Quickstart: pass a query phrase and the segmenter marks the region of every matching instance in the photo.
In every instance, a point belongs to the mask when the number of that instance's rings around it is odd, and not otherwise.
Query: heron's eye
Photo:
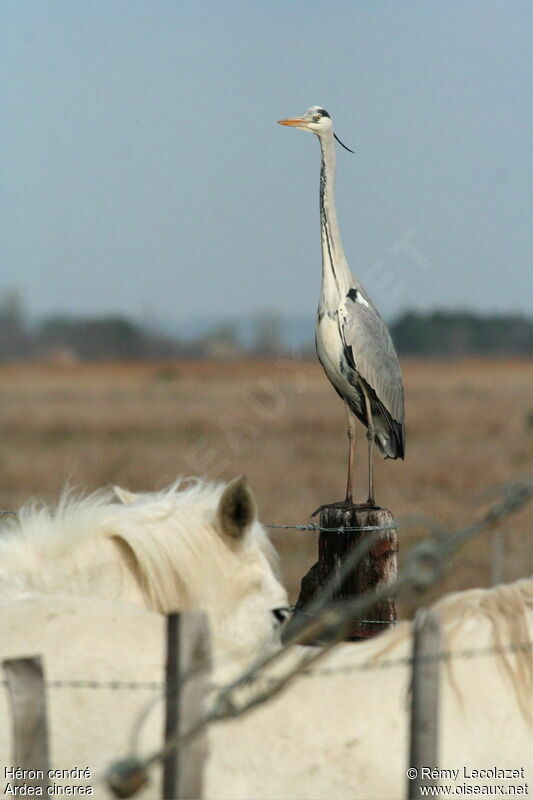
[[[313,117],[313,121],[317,122],[321,119],[321,115],[319,114],[315,114]]]

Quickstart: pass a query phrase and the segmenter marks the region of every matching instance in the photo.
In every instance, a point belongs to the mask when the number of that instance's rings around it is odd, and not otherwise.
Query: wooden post
[[[421,787],[438,786],[438,780],[428,777],[423,773],[424,768],[430,770],[438,766],[439,682],[440,663],[438,659],[440,648],[440,621],[437,613],[423,609],[416,614],[414,625],[410,734],[410,747],[408,777],[408,800],[418,800],[421,796]]]
[[[37,793],[46,796],[49,783],[48,777],[49,761],[47,723],[43,667],[40,656],[3,660],[3,668],[6,676],[11,704],[13,720],[13,767],[26,771],[26,777],[9,779],[9,767],[3,778],[13,786],[30,788],[30,793]]]
[[[382,532],[345,580],[334,591],[330,601],[353,599],[394,580],[397,574],[397,563],[398,541],[396,529],[392,528]],[[369,536],[377,536],[373,531],[359,531],[329,532],[319,532],[318,551],[318,561],[302,579],[300,595],[295,607],[294,626],[302,627],[297,615],[305,617],[307,608],[331,575],[336,574],[354,546]],[[320,510],[320,527],[324,529],[361,528],[392,525],[395,519],[387,509],[340,505],[323,506]],[[371,637],[381,632],[397,620],[395,601],[391,598],[378,603],[360,619],[353,619],[346,637],[347,641]],[[287,626],[285,637],[290,636],[291,628]]]
[[[180,693],[179,689],[180,671],[180,638],[179,634],[180,624],[180,614],[174,613],[167,616],[166,692],[165,717],[165,742],[178,732],[180,727]],[[179,772],[179,748],[178,748],[166,758],[163,765],[163,799],[177,797],[177,787]]]
[[[186,733],[205,715],[205,699],[207,695],[210,664],[210,658],[207,621],[204,614],[197,612],[184,612],[169,615],[167,623],[166,700],[165,743],[176,733]],[[165,759],[163,769],[163,800],[184,800],[189,797],[201,800],[203,788],[203,769],[207,754],[207,736],[203,733],[181,744]]]

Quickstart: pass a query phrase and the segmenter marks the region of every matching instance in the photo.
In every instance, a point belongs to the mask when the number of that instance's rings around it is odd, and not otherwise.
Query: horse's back
[[[52,759],[51,767],[55,769],[90,768],[91,784],[97,797],[109,796],[100,782],[103,773],[112,760],[122,758],[129,752],[134,724],[149,704],[153,703],[155,713],[148,715],[142,726],[142,732],[153,744],[162,738],[160,691],[145,686],[126,688],[128,683],[163,682],[165,619],[160,615],[123,604],[111,603],[98,599],[55,595],[30,598],[2,605],[0,616],[0,660],[39,655],[43,658],[45,681],[50,682],[46,692],[48,725]],[[6,690],[0,693],[0,754],[2,775],[4,767],[14,766],[9,704]],[[58,780],[60,784],[84,784],[82,780]],[[153,783],[148,793],[138,795],[148,797],[154,788]],[[72,682],[84,682],[78,688]],[[114,681],[118,688],[111,688]]]
[[[238,719],[211,727],[209,734],[211,752],[206,767],[205,797],[215,800],[302,798],[388,798],[404,794],[408,739],[411,626],[405,622],[372,642],[340,646],[273,700]],[[520,705],[520,690],[526,677],[524,661],[508,647],[530,635],[531,613],[525,599],[529,584],[480,593],[466,593],[458,608],[443,609],[443,649],[456,654],[441,663],[440,766],[444,768],[515,767],[525,764],[532,737]],[[164,648],[164,617],[134,608],[98,600],[56,596],[30,599],[4,606],[0,615],[0,658],[43,653],[48,680],[163,681]],[[48,693],[54,767],[88,766],[100,775],[110,762],[128,753],[135,724],[140,722],[139,753],[146,754],[159,746],[162,735],[162,706],[159,693],[145,689],[64,688],[51,688]],[[10,752],[9,731],[0,725],[0,753]],[[159,770],[141,797],[158,797]],[[0,694],[0,720],[7,720],[5,692]],[[502,612],[501,601],[516,595],[514,603]],[[109,797],[106,788],[95,786],[96,797]],[[151,714],[142,715],[152,703]]]

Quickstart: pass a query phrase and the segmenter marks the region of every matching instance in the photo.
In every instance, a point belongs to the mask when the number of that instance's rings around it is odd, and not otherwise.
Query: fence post
[[[165,718],[165,742],[178,732],[180,727],[180,694],[179,690],[180,670],[180,614],[174,613],[167,616],[166,641],[166,662],[165,683],[166,687]],[[177,797],[177,786],[179,774],[179,749],[177,749],[165,759],[163,766],[163,799]]]
[[[3,660],[3,667],[7,681],[13,717],[13,763],[14,767],[30,771],[30,777],[12,780],[14,786],[41,787],[42,796],[47,796],[49,759],[45,690],[42,661],[39,656]]]
[[[332,602],[353,599],[395,580],[397,573],[398,538],[396,529],[390,527],[394,522],[393,515],[387,509],[341,504],[323,506],[320,510],[320,528],[325,529],[378,527],[389,526],[376,540],[367,553],[333,594]],[[351,549],[368,536],[375,535],[374,531],[347,530],[341,533],[324,530],[319,533],[318,548],[318,561],[302,579],[300,594],[295,607],[294,623],[288,625],[283,636],[288,637],[299,625],[298,614],[307,616],[306,609],[331,575],[338,571]],[[364,619],[352,621],[346,638],[350,640],[372,637],[397,621],[395,598],[391,597],[378,603],[364,615]]]
[[[165,743],[174,735],[187,732],[200,720],[205,712],[204,704],[207,693],[210,662],[207,616],[199,612],[183,612],[167,616],[166,700]],[[182,743],[165,758],[163,768],[163,800],[183,800],[191,798],[201,800],[203,788],[203,769],[207,754],[207,740],[205,732],[188,741]]]
[[[437,612],[422,609],[416,615],[413,626],[414,632],[412,658],[411,708],[410,729],[410,743],[407,800],[419,800],[421,795],[420,787],[435,786],[439,783],[422,770],[426,769],[430,770],[438,766],[438,739],[439,675],[440,663],[438,659],[440,648],[440,620]]]

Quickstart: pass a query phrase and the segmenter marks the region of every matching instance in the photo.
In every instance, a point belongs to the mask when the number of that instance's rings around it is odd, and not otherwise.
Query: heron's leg
[[[369,494],[367,502],[367,505],[371,506],[375,506],[373,476],[373,458],[374,452],[375,430],[370,400],[365,390],[364,393],[368,424],[367,434],[368,446],[368,472]]]
[[[348,404],[345,404],[348,426],[349,453],[348,458],[348,471],[347,478],[346,501],[348,503],[353,503],[353,471],[355,462],[356,440],[356,430],[355,417]]]

